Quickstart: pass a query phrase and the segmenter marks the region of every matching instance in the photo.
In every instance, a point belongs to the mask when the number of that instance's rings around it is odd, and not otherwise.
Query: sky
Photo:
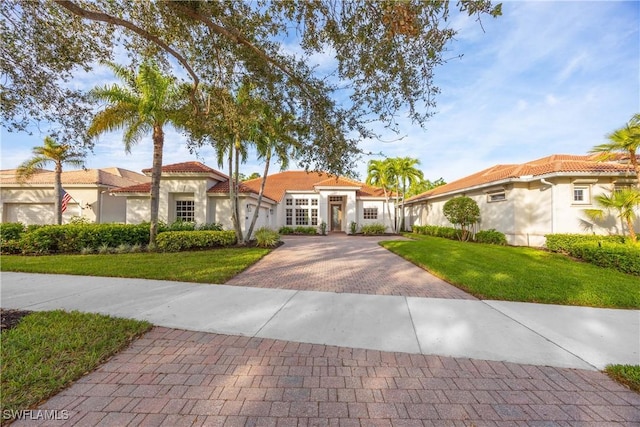
[[[483,17],[481,26],[475,19],[459,15],[453,17],[450,26],[458,31],[444,56],[452,59],[435,70],[435,83],[440,89],[434,114],[422,129],[400,117],[401,134],[384,134],[380,140],[363,140],[360,145],[365,152],[381,152],[388,157],[409,156],[419,159],[425,178],[433,180],[441,177],[449,182],[498,164],[521,163],[554,154],[586,154],[593,146],[606,142],[606,135],[625,124],[640,108],[640,1],[590,1],[503,1],[502,16],[497,18]],[[152,158],[151,137],[143,139],[127,155],[124,151],[121,133],[102,135],[85,161],[87,169],[116,166],[136,171],[150,167]],[[7,133],[3,127],[0,136],[0,169],[12,169],[31,156],[31,148],[42,144],[45,135]],[[193,154],[187,150],[183,136],[169,129],[165,139],[164,164],[196,160],[217,169],[214,152],[209,149]],[[113,78],[103,71],[80,76],[74,84],[89,88]],[[240,168],[245,175],[262,171],[264,165],[254,160],[255,156]],[[366,162],[374,157],[363,157],[356,168],[362,181],[366,178]],[[319,54],[318,61],[332,61]],[[296,169],[295,162],[291,162],[289,169]],[[381,124],[376,130],[384,132]]]

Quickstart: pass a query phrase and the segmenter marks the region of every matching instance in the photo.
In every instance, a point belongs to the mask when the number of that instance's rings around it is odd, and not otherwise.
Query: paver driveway
[[[327,236],[283,236],[284,245],[279,248],[245,271],[225,284],[232,285],[272,288],[380,295],[399,295],[403,296],[460,299],[476,299],[473,297],[398,256],[379,246],[378,241],[404,238],[394,236],[370,237],[334,234]]]

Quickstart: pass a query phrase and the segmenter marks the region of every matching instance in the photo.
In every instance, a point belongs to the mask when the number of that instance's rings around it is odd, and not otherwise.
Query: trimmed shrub
[[[587,241],[575,243],[569,247],[569,254],[575,257],[602,267],[611,268],[630,274],[640,276],[640,245],[625,244],[606,242],[592,242]]]
[[[284,226],[278,230],[278,233],[281,235],[293,234],[294,233],[294,229],[292,227]]]
[[[198,224],[194,222],[185,221],[177,220],[172,223],[168,225],[162,222],[159,222],[158,227],[158,233],[170,231],[201,231],[205,230],[216,231],[222,231],[223,227],[220,223],[212,223]]]
[[[479,231],[475,234],[475,241],[479,243],[483,243],[501,245],[507,245],[507,242],[505,234],[494,229],[487,230],[483,230]]]
[[[203,249],[232,246],[236,243],[236,236],[234,231],[228,230],[226,231],[169,231],[158,234],[156,240],[157,250],[169,252],[174,252],[186,250]]]
[[[15,240],[19,240],[21,236],[25,231],[25,226],[21,223],[0,223],[0,241],[3,243],[7,241]]]
[[[277,231],[274,230],[267,227],[262,227],[255,231],[255,237],[257,246],[265,248],[271,247],[275,247],[280,241],[280,236]]]
[[[298,234],[313,235],[317,234],[317,231],[315,227],[307,227],[299,226],[294,229],[294,234]]]
[[[385,233],[386,229],[385,225],[378,223],[371,223],[373,224],[363,225],[361,228],[361,232],[365,235],[380,235]]]
[[[570,253],[570,247],[577,243],[583,243],[592,242],[596,243],[600,242],[619,243],[624,243],[628,239],[624,236],[614,235],[594,235],[572,234],[550,234],[546,235],[546,247],[553,252]]]
[[[83,248],[90,248],[97,249],[102,246],[117,247],[123,244],[134,245],[147,245],[149,241],[149,223],[135,225],[115,224],[80,224],[50,225],[29,229],[23,234],[19,242],[22,253],[31,254],[66,253],[81,252]]]
[[[436,237],[441,237],[455,240],[460,238],[461,232],[460,230],[450,227],[445,227],[429,225],[424,226],[413,226],[413,232],[419,234],[431,236]]]
[[[469,239],[469,227],[477,223],[480,219],[480,210],[476,201],[466,196],[459,196],[448,200],[443,207],[443,214],[452,224],[461,226],[459,239],[465,241]]]

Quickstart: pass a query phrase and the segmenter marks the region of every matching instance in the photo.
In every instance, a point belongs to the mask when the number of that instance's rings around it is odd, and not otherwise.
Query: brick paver
[[[98,369],[40,406],[42,410],[68,410],[69,419],[54,421],[18,421],[14,425],[126,426],[149,425],[154,426],[259,425],[276,426],[368,426],[372,425],[405,426],[453,425],[470,426],[507,426],[640,425],[640,395],[618,384],[599,372],[444,357],[385,352],[186,331],[156,327]]]
[[[374,237],[350,236],[339,234],[332,234],[328,236],[283,236],[285,244],[242,273],[236,276],[225,284],[232,285],[271,288],[379,295],[398,295],[403,296],[460,299],[475,299],[475,298],[409,262],[379,246],[378,242],[382,240],[403,239],[395,236]]]

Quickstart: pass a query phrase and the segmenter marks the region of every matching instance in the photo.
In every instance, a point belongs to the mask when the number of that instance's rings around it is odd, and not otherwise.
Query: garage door
[[[4,205],[4,222],[20,222],[27,225],[32,224],[52,224],[55,222],[54,215],[54,203],[8,203]]]

